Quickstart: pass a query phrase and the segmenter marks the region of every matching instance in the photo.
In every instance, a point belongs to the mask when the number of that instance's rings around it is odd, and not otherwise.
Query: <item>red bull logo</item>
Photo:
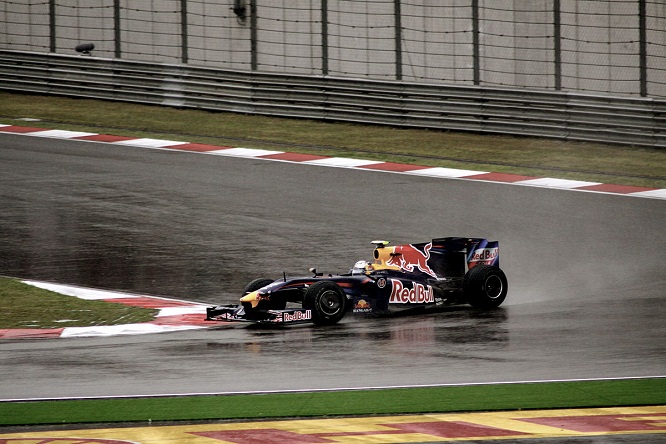
[[[390,296],[389,303],[430,303],[434,302],[434,292],[432,287],[428,285],[424,285],[416,282],[412,282],[412,288],[406,288],[400,280],[391,279],[392,291]]]
[[[394,247],[394,251],[386,262],[387,265],[392,266],[396,266],[404,271],[413,272],[418,269],[420,271],[428,274],[433,277],[437,277],[435,273],[428,264],[428,260],[430,259],[430,250],[432,247],[432,243],[429,243],[424,246],[423,252],[422,252],[411,244],[405,245],[399,245]]]
[[[483,248],[475,250],[472,254],[469,261],[469,267],[471,267],[479,264],[492,265],[495,261],[498,256],[499,252],[498,246],[493,248]]]

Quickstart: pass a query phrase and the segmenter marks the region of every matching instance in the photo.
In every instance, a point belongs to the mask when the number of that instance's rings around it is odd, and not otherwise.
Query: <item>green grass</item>
[[[0,329],[42,329],[66,327],[114,325],[145,322],[153,320],[158,312],[154,309],[148,309],[101,301],[92,301],[64,295],[49,291],[25,284],[17,280],[6,278],[0,278]]]
[[[25,95],[0,92],[0,123],[84,131],[126,136],[163,138],[215,145],[278,149],[287,151],[444,167],[519,174],[661,188],[666,188],[666,150],[605,144],[576,142],[527,137],[495,136],[433,130],[407,129],[346,123],[327,123],[313,120],[277,118],[106,101],[46,96]],[[41,119],[37,123],[17,120],[22,118]]]
[[[153,421],[183,421],[256,419],[350,415],[416,414],[434,412],[444,412],[571,408],[649,405],[661,405],[666,403],[666,379],[652,379],[506,384],[350,391],[237,395],[123,398],[14,402],[0,402],[0,425],[25,425],[71,423],[142,422]]]

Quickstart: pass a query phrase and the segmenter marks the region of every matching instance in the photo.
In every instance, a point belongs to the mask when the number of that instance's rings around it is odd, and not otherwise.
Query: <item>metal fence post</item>
[[[554,77],[555,89],[559,91],[562,89],[562,64],[561,55],[562,57],[561,48],[561,5],[560,0],[554,0],[553,12],[554,20],[554,48],[553,46],[554,54]]]
[[[250,25],[251,55],[251,70],[256,71],[258,66],[257,49],[257,13],[256,0],[250,0]]]
[[[480,38],[479,34],[480,30],[479,25],[479,0],[472,0],[472,19],[473,59],[473,81],[474,85],[480,85]]]
[[[395,32],[395,53],[396,75],[396,80],[402,80],[403,75],[402,68],[402,33],[401,10],[401,0],[394,0]]]
[[[643,97],[647,97],[648,93],[647,82],[647,19],[646,0],[639,0],[639,59],[640,95]]]
[[[328,0],[321,0],[321,40],[322,48],[321,46],[322,54],[322,75],[326,76],[329,72],[329,60],[328,31]]]
[[[184,64],[188,63],[188,19],[187,0],[181,0],[181,62]]]
[[[121,33],[120,4],[120,0],[114,0],[113,10],[114,20],[114,40],[115,50],[114,52],[115,58],[121,58]]]
[[[50,52],[56,52],[56,5],[55,0],[49,0],[49,26],[50,48]]]

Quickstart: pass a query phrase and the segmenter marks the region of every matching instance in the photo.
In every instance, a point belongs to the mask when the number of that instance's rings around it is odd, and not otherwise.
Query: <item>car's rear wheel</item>
[[[345,293],[335,282],[327,281],[318,281],[308,287],[305,292],[303,303],[303,308],[307,310],[311,310],[312,318],[312,322],[317,325],[333,325],[337,323],[344,317],[347,306],[347,298]]]
[[[506,298],[508,287],[507,279],[504,273],[500,268],[486,265],[477,265],[471,269],[465,274],[463,282],[463,292],[467,303],[476,308],[483,309],[491,309],[500,306]]]

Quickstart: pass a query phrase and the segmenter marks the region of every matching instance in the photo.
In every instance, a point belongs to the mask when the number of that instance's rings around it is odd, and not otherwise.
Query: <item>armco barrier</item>
[[[0,54],[0,89],[4,90],[113,100],[274,116],[296,117],[409,127],[534,136],[666,148],[666,100],[590,95],[564,92],[458,86],[446,86],[387,81],[378,81],[221,70],[193,66],[138,62],[93,57],[12,51],[2,50]]]

